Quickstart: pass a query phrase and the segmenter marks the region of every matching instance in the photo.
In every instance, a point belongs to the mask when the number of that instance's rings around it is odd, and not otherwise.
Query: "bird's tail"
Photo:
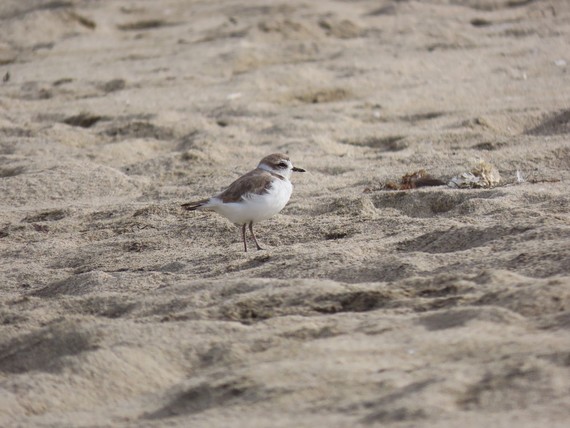
[[[180,206],[186,210],[193,211],[198,209],[204,206],[209,200],[210,199],[205,199],[197,201],[196,201],[183,204]]]

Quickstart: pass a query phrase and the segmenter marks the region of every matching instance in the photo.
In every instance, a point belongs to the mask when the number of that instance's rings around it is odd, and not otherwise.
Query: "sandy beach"
[[[5,427],[454,427],[567,427],[570,411],[570,2],[549,0],[358,0],[288,1],[2,0],[0,7],[0,426]],[[215,213],[183,211],[181,204],[213,195],[275,151],[285,153],[308,173],[294,175],[292,199],[281,213],[255,227],[264,250],[244,252],[239,228]],[[496,182],[463,188],[444,184],[465,177],[482,165],[492,168]],[[400,179],[423,170],[444,185],[409,188]]]

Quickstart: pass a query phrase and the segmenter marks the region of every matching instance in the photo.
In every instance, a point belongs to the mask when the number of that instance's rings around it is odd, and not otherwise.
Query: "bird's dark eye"
[[[288,166],[288,164],[287,163],[282,161],[283,162],[280,162],[276,165],[280,168],[287,168]]]

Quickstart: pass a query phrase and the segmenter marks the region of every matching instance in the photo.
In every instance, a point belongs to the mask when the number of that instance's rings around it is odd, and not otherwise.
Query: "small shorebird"
[[[210,198],[188,203],[181,205],[187,210],[212,210],[225,217],[233,223],[242,226],[242,235],[245,253],[247,252],[246,233],[246,226],[248,226],[258,250],[262,249],[257,240],[253,230],[253,224],[271,217],[281,211],[287,203],[292,193],[293,187],[289,179],[292,172],[305,172],[305,169],[294,167],[287,154],[277,153],[264,157],[259,163],[257,168],[241,176],[222,192]]]

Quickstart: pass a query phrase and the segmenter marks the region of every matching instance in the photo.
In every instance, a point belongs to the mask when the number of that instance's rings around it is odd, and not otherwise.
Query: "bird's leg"
[[[247,252],[246,234],[246,227],[247,223],[244,223],[242,229],[242,235],[244,246],[244,252]]]
[[[257,247],[257,250],[261,250],[263,249],[259,244],[254,233],[253,228],[253,222],[250,222],[249,225],[249,229],[251,233]]]

